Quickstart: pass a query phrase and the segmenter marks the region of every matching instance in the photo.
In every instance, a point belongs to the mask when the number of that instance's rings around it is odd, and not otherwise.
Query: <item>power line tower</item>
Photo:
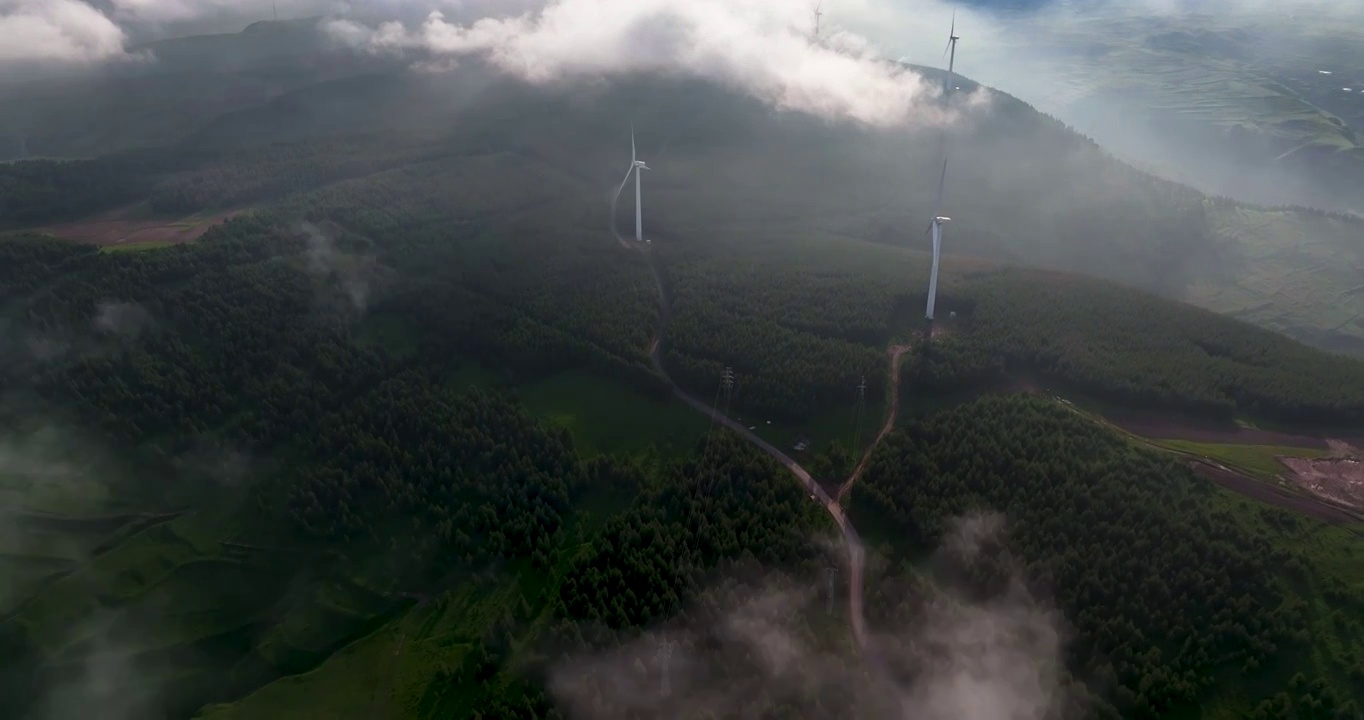
[[[671,695],[670,678],[670,663],[675,643],[672,639],[664,639],[660,645],[656,657],[656,661],[660,669],[660,689],[662,696],[667,697]]]
[[[731,367],[725,366],[721,374],[721,379],[713,402],[711,406],[711,416],[710,423],[703,441],[701,455],[703,459],[707,457],[712,438],[721,415],[727,416],[729,401],[734,383],[735,376]]]

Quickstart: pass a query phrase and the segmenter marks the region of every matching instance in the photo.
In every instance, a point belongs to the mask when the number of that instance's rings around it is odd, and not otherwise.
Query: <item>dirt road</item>
[[[713,417],[786,467],[804,486],[807,492],[821,503],[839,527],[843,537],[848,559],[849,580],[848,599],[849,621],[854,639],[859,650],[866,651],[868,642],[863,609],[863,587],[865,563],[865,551],[860,537],[841,506],[839,499],[847,493],[864,470],[874,450],[893,427],[898,413],[898,384],[900,361],[908,346],[893,346],[889,348],[890,364],[891,411],[881,431],[852,474],[839,489],[839,498],[832,498],[800,464],[784,452],[758,436],[739,423],[681,389],[666,372],[661,361],[661,352],[670,314],[670,309],[655,258],[649,247],[630,244],[643,252],[652,272],[660,297],[660,319],[657,331],[649,346],[650,360],[656,372],[668,381],[675,395],[698,412]]]
[[[890,378],[889,389],[891,400],[891,409],[882,428],[871,445],[867,449],[854,470],[848,478],[839,488],[837,499],[840,504],[845,500],[848,493],[867,467],[874,451],[893,428],[899,413],[899,384],[901,360],[904,354],[912,348],[908,345],[894,345],[889,348],[890,360]]]

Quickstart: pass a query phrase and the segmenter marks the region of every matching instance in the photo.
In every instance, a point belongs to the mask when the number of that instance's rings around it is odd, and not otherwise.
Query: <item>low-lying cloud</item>
[[[324,283],[334,283],[355,311],[363,313],[367,307],[370,294],[370,275],[374,268],[373,258],[356,256],[340,251],[330,235],[312,223],[304,222],[299,226],[306,242],[307,272]]]
[[[126,36],[122,28],[97,9],[79,0],[0,0],[0,71],[9,66],[20,67],[43,64],[84,65],[126,57]]]
[[[741,4],[725,0],[553,0],[540,9],[510,17],[485,17],[466,24],[450,20],[441,10],[432,11],[420,25],[386,22],[372,29],[348,19],[327,20],[323,27],[338,40],[378,52],[419,53],[431,59],[478,58],[528,82],[542,84],[568,79],[606,77],[631,73],[660,73],[714,80],[749,93],[777,108],[882,126],[944,123],[951,117],[936,101],[941,89],[917,73],[885,60],[866,38],[840,29],[816,41],[810,5],[802,0],[752,0]]]
[[[873,631],[867,651],[854,655],[845,644],[827,639],[847,635],[846,617],[827,615],[823,587],[774,576],[755,586],[723,585],[707,594],[681,625],[658,629],[612,651],[568,657],[550,670],[549,686],[568,716],[575,719],[732,717],[853,718],[860,720],[1058,720],[1082,714],[1088,693],[1067,680],[1064,670],[1065,625],[1056,609],[1032,594],[1003,547],[1003,519],[989,515],[965,518],[950,532],[936,558],[920,572],[921,581],[899,590],[907,613]],[[970,584],[971,568],[984,561],[1003,572],[998,586],[984,593]]]
[[[109,302],[98,303],[93,324],[101,333],[127,337],[135,337],[152,324],[152,315],[140,304],[128,302]]]

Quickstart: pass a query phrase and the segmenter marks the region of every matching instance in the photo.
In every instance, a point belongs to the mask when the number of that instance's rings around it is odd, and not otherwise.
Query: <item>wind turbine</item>
[[[953,79],[955,55],[955,51],[957,43],[961,38],[955,34],[955,9],[952,18],[951,27],[947,46],[944,52],[944,57],[949,57],[948,76],[944,90],[945,94],[951,92],[953,88]]]
[[[823,14],[821,10],[822,6],[822,1],[817,4],[814,10],[815,26],[815,33],[814,33],[816,42],[818,42],[820,38],[820,20]]]
[[[932,243],[932,261],[926,312],[926,319],[931,322],[935,319],[936,292],[941,253],[941,244],[944,224],[950,222],[950,218],[940,215],[942,207],[948,158],[944,153],[944,157],[936,203],[934,210],[935,216],[931,222],[928,231],[931,235]]]
[[[941,254],[941,245],[944,225],[951,219],[942,215],[946,176],[948,161],[947,136],[944,128],[942,139],[943,159],[933,218],[928,229],[932,239],[932,262],[925,319],[932,322],[935,316],[936,294]],[[954,9],[948,43],[944,55],[950,55],[947,80],[944,95],[949,95],[954,88],[953,77],[956,45],[960,37],[955,34],[955,11]]]
[[[637,241],[643,242],[642,229],[642,216],[640,171],[651,169],[642,161],[637,159],[633,122],[631,128],[632,158],[630,166],[612,202],[613,209],[632,173],[635,177],[636,212],[635,223],[635,236]]]

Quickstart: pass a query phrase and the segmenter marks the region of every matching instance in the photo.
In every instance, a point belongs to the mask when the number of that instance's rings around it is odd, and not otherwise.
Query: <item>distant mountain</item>
[[[59,87],[21,88],[41,100],[20,105],[37,122],[27,144],[42,154],[93,154],[103,149],[159,147],[155,163],[135,154],[155,206],[180,212],[271,202],[350,174],[403,162],[411,153],[394,145],[437,154],[500,150],[532,155],[607,192],[625,161],[629,117],[638,128],[642,156],[657,168],[647,176],[650,225],[659,233],[721,233],[736,239],[754,231],[796,234],[809,227],[878,242],[923,248],[923,229],[935,193],[941,145],[937,132],[882,132],[780,112],[705,82],[633,77],[615,83],[531,88],[470,63],[451,73],[421,73],[331,46],[308,24],[258,25],[240,34],[176,40],[153,46],[175,60],[120,77]],[[1263,210],[1217,199],[1125,166],[1092,142],[1014,98],[995,91],[990,112],[953,131],[946,206],[953,219],[947,251],[1086,273],[1159,292],[1253,321],[1327,348],[1359,350],[1364,343],[1364,296],[1354,290],[1364,269],[1363,221],[1302,210]],[[330,170],[338,148],[359,137],[397,154],[364,161],[365,143],[341,169]],[[1281,292],[1283,278],[1308,270],[1315,275],[1288,300]],[[304,173],[287,181],[262,179],[272,173]],[[287,154],[268,151],[277,142],[295,145]]]
[[[1230,7],[1183,3],[1186,13],[1143,11],[1140,4],[1059,1],[1027,5],[1027,12],[1010,3],[979,3],[998,24],[995,45],[972,48],[974,62],[990,79],[1039,104],[1124,157],[1212,193],[1265,204],[1297,204],[1341,211],[1364,212],[1364,93],[1364,70],[1357,48],[1357,30],[1364,22],[1364,8],[1344,3],[1313,13],[1296,13],[1293,6]]]

